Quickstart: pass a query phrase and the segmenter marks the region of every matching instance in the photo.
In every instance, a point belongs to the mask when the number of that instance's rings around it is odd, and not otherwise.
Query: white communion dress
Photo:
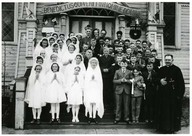
[[[91,105],[92,104],[96,104],[96,110],[99,117],[102,118],[104,113],[103,96],[103,84],[102,77],[99,65],[98,59],[96,58],[91,58],[89,61],[87,70],[85,75],[84,90],[84,100],[85,110],[85,114],[87,117],[87,113],[90,111]],[[91,65],[90,63],[93,59],[97,61],[97,65],[95,69],[92,69]]]
[[[35,68],[33,68],[29,77],[29,78],[28,82],[25,96],[25,100],[24,101],[28,103],[28,107],[36,108],[40,108],[46,105],[44,97],[45,93],[45,88],[43,82],[44,81],[43,78],[44,76],[42,71],[40,72],[38,77],[36,77],[37,74],[36,73],[34,69]]]
[[[63,77],[64,77],[62,73],[60,72],[55,72],[55,73],[51,71],[49,72],[48,73],[46,77],[47,79],[47,85],[46,83],[47,87],[45,97],[45,101],[48,103],[58,103],[65,102],[66,100],[65,88],[64,84],[63,80],[64,81]],[[56,78],[53,77],[57,76],[56,77]]]
[[[71,75],[69,80],[68,87],[69,85],[68,90],[68,94],[67,92],[68,99],[67,104],[70,105],[78,105],[83,104],[83,79],[84,81],[83,76],[82,74],[76,75],[72,74],[74,75]]]

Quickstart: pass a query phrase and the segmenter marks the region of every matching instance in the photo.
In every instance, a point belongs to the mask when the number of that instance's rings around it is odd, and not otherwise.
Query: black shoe
[[[137,120],[134,122],[138,124],[139,122],[139,120]]]
[[[59,125],[61,122],[59,118],[56,119],[58,120],[56,120]]]
[[[89,126],[91,123],[91,121],[89,119],[88,122]]]
[[[115,120],[114,121],[113,123],[115,124],[118,124],[119,121]]]
[[[39,118],[38,120],[37,118],[37,125],[39,125],[41,123]]]
[[[49,123],[49,124],[53,124],[54,120],[53,118],[52,118]]]
[[[93,119],[96,125],[97,123],[98,125],[98,121],[95,119]]]
[[[126,124],[130,124],[130,121],[129,120],[125,120]]]
[[[29,123],[34,124],[36,121],[36,119],[34,119]]]

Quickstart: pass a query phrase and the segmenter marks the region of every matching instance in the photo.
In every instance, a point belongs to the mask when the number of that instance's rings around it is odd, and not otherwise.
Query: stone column
[[[149,2],[149,10],[153,16],[156,12],[156,2]]]
[[[17,80],[16,78],[16,83],[15,98],[15,129],[24,129],[25,113],[25,105],[24,101],[25,95],[26,82],[26,78],[18,78]]]
[[[147,41],[148,41],[152,44],[151,47],[153,49],[158,49],[157,44],[157,27],[154,23],[154,25],[150,24],[148,24],[146,35],[147,34],[146,38],[147,36]]]
[[[122,39],[125,39],[125,15],[120,15],[118,16],[119,20],[119,30],[122,31],[123,35],[122,34]]]
[[[164,55],[164,51],[163,34],[163,28],[165,25],[163,21],[157,22],[154,18],[154,16],[156,12],[156,3],[149,3],[149,8],[148,6],[149,11],[148,13],[148,17],[147,32],[146,31],[147,39],[150,43],[151,42],[152,45],[151,46],[152,49],[156,49],[158,53],[158,58],[161,59],[163,60],[161,61],[165,61],[163,59]],[[161,13],[163,9],[161,9],[160,11]]]
[[[66,34],[67,28],[67,13],[61,13],[61,33],[62,33]]]
[[[116,15],[115,22],[115,29],[114,38],[117,39],[117,37],[116,32],[119,31],[119,20],[117,16]]]

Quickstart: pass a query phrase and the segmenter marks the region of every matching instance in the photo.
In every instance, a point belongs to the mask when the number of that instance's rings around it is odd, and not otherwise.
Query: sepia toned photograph
[[[190,134],[190,97],[189,93],[190,85],[190,2],[136,2],[132,1],[122,2],[99,2],[95,1],[89,2],[63,2],[59,1],[47,2],[4,2],[1,2],[1,30],[2,34],[1,38],[1,49],[2,53],[1,57],[2,65],[1,70],[2,118],[2,134]]]

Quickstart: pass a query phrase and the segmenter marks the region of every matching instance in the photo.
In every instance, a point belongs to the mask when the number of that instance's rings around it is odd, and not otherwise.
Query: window
[[[176,7],[176,3],[166,2],[164,4],[164,20],[166,25],[164,29],[164,44],[167,45],[171,46],[175,46],[175,22],[176,24],[175,19]]]
[[[14,5],[15,7],[14,3],[2,3],[2,40],[5,41],[13,42],[14,40]]]
[[[85,29],[84,29],[88,24],[93,28],[98,28],[101,32],[101,29],[105,29],[107,31],[107,35],[105,36],[113,38],[114,36],[114,21],[116,21],[112,18],[107,19],[103,18],[94,18],[78,17],[71,17],[70,20],[70,31],[76,33],[80,33],[85,34]]]

